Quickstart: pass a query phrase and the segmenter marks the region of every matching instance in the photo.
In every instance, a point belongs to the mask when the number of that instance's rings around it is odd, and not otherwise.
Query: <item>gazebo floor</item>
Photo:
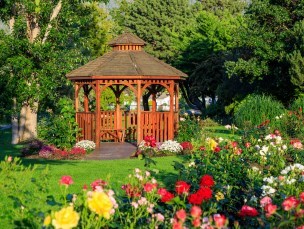
[[[113,142],[101,142],[100,147],[95,149],[93,152],[85,157],[85,160],[110,160],[119,159],[130,158],[131,155],[136,151],[137,147],[134,145],[130,143],[124,142],[125,143]]]

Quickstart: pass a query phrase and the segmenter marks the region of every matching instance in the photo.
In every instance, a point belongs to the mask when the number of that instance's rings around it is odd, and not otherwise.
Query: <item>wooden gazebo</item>
[[[102,56],[67,74],[67,78],[74,82],[75,88],[75,98],[76,120],[82,132],[82,139],[95,141],[98,147],[101,141],[106,140],[123,141],[127,140],[139,142],[147,135],[151,135],[161,142],[166,140],[173,139],[178,126],[179,94],[179,82],[187,77],[184,73],[148,54],[142,49],[145,44],[143,40],[131,33],[124,33],[109,43],[114,49]],[[127,88],[134,93],[136,100],[137,108],[133,111],[121,111],[120,100],[121,93]],[[102,111],[100,107],[100,100],[106,88],[110,88],[114,92],[116,99],[115,111]],[[167,92],[170,97],[169,111],[158,111],[156,102],[157,92],[156,87],[162,86]],[[141,105],[143,92],[147,90],[150,92],[152,99],[152,107],[151,111],[143,110]],[[89,103],[92,103],[92,94],[94,97],[94,109],[90,108]],[[80,97],[83,101],[80,104]]]

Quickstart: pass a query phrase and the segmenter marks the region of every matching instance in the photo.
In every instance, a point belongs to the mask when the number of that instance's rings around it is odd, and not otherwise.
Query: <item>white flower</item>
[[[269,184],[273,184],[275,182],[275,178],[273,176],[269,177],[263,178],[263,181],[269,183]]]
[[[191,167],[195,167],[195,162],[190,162],[188,166]]]
[[[284,144],[282,147],[283,150],[286,150],[287,148],[288,147]]]
[[[181,145],[176,141],[170,140],[166,140],[168,141],[163,142],[161,146],[159,148],[162,152],[162,150],[164,151],[168,151],[174,153],[178,153],[182,151],[183,149]]]
[[[85,149],[87,151],[91,151],[95,149],[96,148],[96,144],[92,141],[88,140],[81,140],[83,141],[79,141],[78,144],[77,142],[75,146],[78,147]]]
[[[265,153],[267,153],[269,148],[268,146],[262,146],[261,152],[262,151]]]
[[[227,129],[231,129],[232,128],[231,125],[225,125],[226,130]]]
[[[219,137],[218,140],[219,143],[223,141],[224,139],[221,137]]]
[[[277,190],[273,188],[270,186],[264,185],[261,187],[263,191],[262,196],[270,195],[275,193],[276,191]]]

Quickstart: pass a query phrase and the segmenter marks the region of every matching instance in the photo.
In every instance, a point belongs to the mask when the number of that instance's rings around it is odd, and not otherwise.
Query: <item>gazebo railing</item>
[[[136,111],[122,111],[120,119],[116,117],[116,111],[100,111],[100,141],[123,141],[136,142],[137,138],[137,130],[138,116]],[[142,137],[149,135],[154,137],[158,142],[162,142],[169,139],[169,134],[170,112],[163,112],[141,111],[141,119]],[[80,141],[82,139],[95,141],[95,133],[96,129],[95,112],[76,112],[76,118],[79,128],[81,128],[81,134]],[[177,131],[178,115],[175,111],[174,118],[174,130]],[[117,120],[118,120],[122,123],[118,125]]]
[[[76,120],[78,124],[78,127],[81,129],[80,134],[79,140],[88,140],[95,141],[95,113],[93,112],[77,112],[76,115]]]

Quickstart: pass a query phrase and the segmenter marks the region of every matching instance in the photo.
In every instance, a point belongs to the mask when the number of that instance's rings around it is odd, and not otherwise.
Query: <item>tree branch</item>
[[[46,30],[43,38],[42,43],[43,44],[45,43],[47,39],[51,29],[52,29],[52,22],[58,15],[62,7],[62,0],[59,0],[58,4],[56,6],[53,10],[51,17]]]

